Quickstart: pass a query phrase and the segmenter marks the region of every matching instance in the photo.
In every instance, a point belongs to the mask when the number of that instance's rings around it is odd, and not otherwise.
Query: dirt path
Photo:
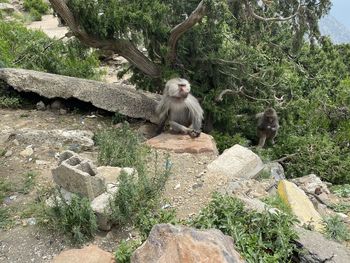
[[[28,25],[27,27],[31,29],[40,29],[50,37],[53,38],[62,38],[68,31],[66,27],[58,27],[58,19],[52,15],[51,14],[49,15],[43,15],[42,17],[42,21],[35,21]]]

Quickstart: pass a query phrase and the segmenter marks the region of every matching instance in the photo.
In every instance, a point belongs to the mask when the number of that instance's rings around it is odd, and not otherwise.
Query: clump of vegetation
[[[42,15],[47,13],[49,9],[49,5],[43,0],[24,0],[23,6],[25,10],[25,11],[29,12],[32,19],[36,21],[40,21],[42,19]]]
[[[48,219],[48,225],[54,229],[62,232],[70,237],[73,243],[81,244],[93,238],[97,230],[97,224],[96,217],[90,205],[90,201],[84,197],[79,197],[78,195],[74,195],[70,202],[64,200],[63,196],[59,193],[56,194],[54,200],[54,206],[46,211]]]
[[[24,194],[28,194],[33,188],[35,184],[35,178],[37,177],[37,173],[32,172],[28,172],[22,177],[24,177],[24,181],[23,186],[22,188],[18,190],[18,192]]]
[[[288,262],[291,258],[292,254],[296,251],[296,247],[293,241],[298,237],[292,226],[295,221],[293,217],[287,214],[278,212],[274,213],[267,212],[261,213],[250,211],[246,211],[242,202],[233,197],[219,195],[215,194],[212,200],[206,208],[202,210],[198,217],[191,222],[191,225],[197,228],[204,229],[215,228],[220,230],[225,234],[230,236],[234,239],[237,249],[247,262]]]
[[[337,204],[332,204],[331,206],[332,210],[334,210],[336,212],[342,213],[346,214],[350,212],[350,204],[348,203],[339,203]]]
[[[128,124],[124,123],[120,129],[108,129],[98,133],[95,138],[96,142],[99,147],[98,161],[100,165],[107,165],[123,167],[135,167],[139,173],[144,172],[145,166],[145,158],[148,151],[146,147],[141,144],[141,137],[131,130]]]
[[[9,208],[7,207],[1,207],[5,197],[10,193],[11,189],[11,185],[5,180],[1,178],[0,179],[0,229],[5,228],[12,223],[12,219],[11,221],[10,216]]]
[[[22,99],[16,94],[9,92],[5,92],[5,89],[3,89],[4,85],[0,82],[0,108],[18,108],[20,107],[22,103]]]
[[[28,29],[19,23],[0,21],[0,65],[3,67],[10,67],[30,69],[40,71],[69,76],[99,80],[104,71],[99,70],[99,61],[95,52],[90,49],[85,47],[75,40],[64,41],[50,38],[40,31],[34,31]]]
[[[131,258],[132,253],[136,250],[138,246],[142,243],[137,240],[133,240],[129,241],[122,240],[118,245],[118,247],[115,253],[115,256],[116,262],[121,263],[129,263]]]
[[[346,197],[350,197],[350,184],[346,184],[342,185],[335,185],[331,186],[330,191],[331,189],[331,193],[332,192],[338,196],[348,198]]]
[[[332,216],[331,216],[324,218],[325,232],[326,236],[337,241],[343,241],[350,240],[350,234],[349,230],[347,226],[342,220],[340,216],[336,215]]]
[[[278,194],[274,194],[276,195],[270,195],[262,200],[264,201],[263,202],[270,206],[270,207],[277,208],[287,214],[291,215],[292,213],[290,206],[286,204]]]

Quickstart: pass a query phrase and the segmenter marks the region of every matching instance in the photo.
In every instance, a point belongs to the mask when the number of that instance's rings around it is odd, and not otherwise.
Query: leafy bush
[[[330,190],[335,194],[341,197],[350,197],[350,184],[346,184],[342,185],[335,185],[331,186]]]
[[[292,227],[295,219],[289,215],[284,213],[273,213],[267,212],[261,213],[245,210],[242,202],[233,197],[219,195],[215,194],[212,200],[207,207],[203,209],[197,217],[191,222],[192,226],[202,229],[216,228],[220,230],[225,234],[230,235],[234,240],[237,249],[247,262],[288,262],[291,258],[292,254],[297,249],[293,241],[298,237]]]
[[[121,263],[130,263],[130,259],[132,254],[140,244],[140,242],[136,240],[127,241],[123,240],[118,244],[118,245],[115,255],[116,262]]]
[[[139,173],[143,172],[145,168],[145,157],[148,151],[146,147],[141,144],[141,137],[131,130],[128,124],[124,123],[121,129],[110,129],[102,131],[97,134],[95,138],[96,142],[99,147],[98,160],[100,165],[106,165],[124,167],[135,167]]]
[[[73,39],[65,42],[55,39],[51,39],[42,32],[29,30],[19,23],[0,21],[0,64],[3,67],[16,67],[35,70],[68,76],[92,79],[99,79],[103,71],[98,70],[99,62],[95,53],[88,48],[84,47],[77,41]]]
[[[325,233],[327,237],[333,239],[337,241],[341,241],[350,240],[350,234],[349,230],[347,226],[338,215],[334,215],[336,216],[332,216],[324,218],[325,229]]]
[[[20,97],[16,94],[7,90],[6,91],[5,85],[3,85],[0,81],[0,108],[19,108],[22,103],[22,101]]]
[[[90,239],[94,236],[97,230],[97,224],[95,215],[91,208],[89,200],[87,198],[74,195],[70,202],[65,201],[61,194],[56,194],[54,200],[54,207],[48,210],[47,214],[50,226],[62,232],[70,237],[73,243],[81,244]]]
[[[42,16],[37,10],[33,9],[31,9],[30,12],[30,16],[33,21],[40,21],[42,20]]]
[[[49,9],[49,5],[43,0],[24,0],[23,6],[25,10],[30,12],[34,11],[38,13],[39,15],[47,13],[48,9]]]

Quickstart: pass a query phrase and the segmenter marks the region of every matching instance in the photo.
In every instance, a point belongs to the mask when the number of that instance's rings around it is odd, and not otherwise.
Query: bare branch
[[[88,46],[100,49],[107,50],[111,50],[116,53],[117,53],[125,58],[133,65],[149,76],[155,78],[160,78],[160,71],[159,67],[145,56],[141,51],[137,49],[131,41],[124,39],[102,40],[95,37],[89,35],[83,30],[75,19],[72,13],[66,4],[64,0],[49,0],[53,8],[63,19],[65,21],[72,32],[72,34],[76,37],[83,43]]]
[[[187,18],[181,23],[176,26],[171,30],[171,34],[168,43],[169,51],[167,57],[168,62],[172,63],[175,60],[176,56],[176,49],[177,43],[182,34],[183,34],[191,28],[203,18],[206,12],[206,7],[204,3],[204,0],[202,0],[198,5],[196,9],[192,12],[190,16]]]
[[[254,11],[249,1],[247,0],[245,0],[245,4],[247,8],[250,15],[257,19],[262,20],[267,22],[272,21],[286,21],[291,19],[295,17],[299,14],[301,6],[300,1],[297,10],[294,14],[288,17],[275,17],[267,18],[257,15]]]
[[[272,100],[266,99],[261,99],[253,97],[243,92],[243,86],[241,86],[238,90],[226,89],[221,92],[215,99],[215,101],[219,102],[223,100],[223,96],[226,94],[231,93],[241,95],[249,99],[257,101],[263,101],[268,102]]]

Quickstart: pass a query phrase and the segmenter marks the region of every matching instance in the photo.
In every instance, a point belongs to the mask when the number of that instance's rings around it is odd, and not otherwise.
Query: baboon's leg
[[[192,130],[174,121],[170,121],[169,123],[172,130],[175,132],[186,134],[190,134],[188,133]]]
[[[258,147],[264,147],[266,139],[266,134],[264,133],[262,134],[260,134]]]

